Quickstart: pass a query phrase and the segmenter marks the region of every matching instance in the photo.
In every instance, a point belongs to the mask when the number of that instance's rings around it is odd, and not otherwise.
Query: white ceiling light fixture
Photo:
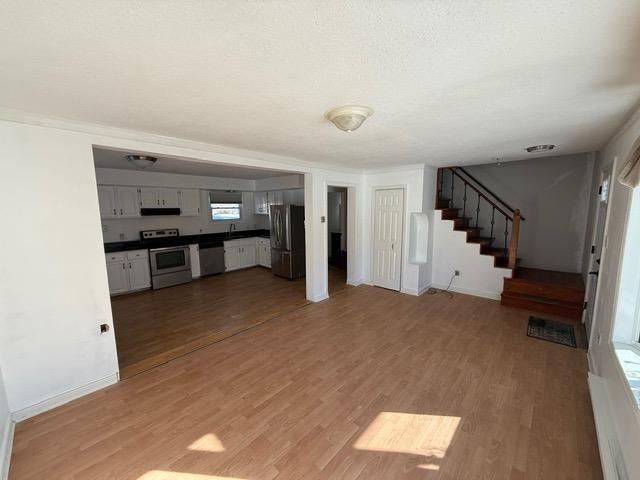
[[[555,148],[555,145],[551,144],[542,144],[544,145],[539,145],[528,147],[525,150],[529,153],[535,153],[546,152],[551,150]]]
[[[125,158],[130,162],[139,168],[143,169],[151,166],[155,164],[158,158],[152,156],[140,155],[126,155]]]
[[[351,132],[359,128],[367,118],[371,116],[374,112],[370,107],[357,105],[347,105],[345,106],[337,107],[327,113],[326,117],[339,129],[347,132]]]

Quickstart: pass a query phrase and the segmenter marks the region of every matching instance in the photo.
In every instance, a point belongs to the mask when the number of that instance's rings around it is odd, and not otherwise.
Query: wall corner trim
[[[7,418],[7,425],[6,425],[4,438],[0,439],[0,480],[7,480],[8,478],[14,433],[15,423],[11,418]]]
[[[309,298],[308,298],[310,301],[316,303],[325,300],[329,298],[329,296],[326,292]]]
[[[111,385],[118,383],[119,377],[118,373],[114,373],[102,378],[60,394],[51,397],[47,399],[32,405],[16,411],[12,413],[12,418],[14,422],[19,422],[40,414],[84,396]]]

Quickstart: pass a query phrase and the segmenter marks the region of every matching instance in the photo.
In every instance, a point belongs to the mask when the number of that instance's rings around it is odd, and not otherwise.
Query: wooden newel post
[[[509,245],[508,268],[513,269],[516,267],[517,257],[517,251],[519,236],[520,224],[521,218],[519,209],[515,209],[513,217],[513,222],[511,236],[511,240]]]

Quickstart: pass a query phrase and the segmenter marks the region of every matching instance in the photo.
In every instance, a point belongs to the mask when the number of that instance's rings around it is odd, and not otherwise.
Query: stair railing
[[[490,232],[489,237],[493,242],[496,222],[496,212],[504,217],[503,248],[503,257],[506,261],[508,268],[515,268],[517,260],[517,251],[521,221],[525,220],[518,209],[513,209],[482,184],[460,167],[447,167],[438,169],[437,185],[436,208],[441,208],[444,201],[448,202],[448,208],[455,208],[454,204],[456,200],[455,193],[456,183],[462,183],[462,209],[462,218],[469,218],[472,222],[475,215],[475,228],[479,228],[481,206],[485,203],[491,208]],[[476,205],[471,205],[472,210],[471,217],[467,217],[467,204],[469,190],[475,191],[477,198]],[[445,184],[445,173],[449,178],[450,184]],[[445,197],[445,189],[447,189],[446,193],[450,198]]]

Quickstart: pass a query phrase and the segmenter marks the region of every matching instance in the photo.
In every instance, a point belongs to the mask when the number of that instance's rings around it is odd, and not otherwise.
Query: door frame
[[[323,257],[324,263],[327,267],[326,286],[327,297],[331,295],[328,286],[328,266],[329,254],[328,225],[328,187],[333,187],[346,188],[347,192],[347,275],[346,284],[355,286],[360,285],[361,281],[356,277],[357,233],[356,219],[357,205],[357,198],[359,190],[359,186],[353,183],[328,180],[323,184],[323,192],[325,219],[323,231]]]
[[[373,280],[373,276],[375,261],[375,257],[374,238],[375,232],[376,192],[380,190],[394,190],[398,189],[402,190],[403,200],[403,209],[401,217],[403,222],[401,231],[400,274],[400,283],[398,292],[402,292],[404,282],[403,281],[405,254],[406,250],[405,241],[405,230],[408,222],[407,213],[407,184],[397,184],[395,185],[375,185],[371,187],[371,215],[370,236],[371,240],[369,264],[370,278],[371,285],[375,286]]]
[[[601,186],[607,172],[610,180],[604,223],[603,227],[602,244],[600,251],[600,267],[604,262],[606,252],[607,236],[609,227],[611,202],[613,189],[612,185],[615,180],[613,176],[617,166],[618,158],[616,155],[613,161],[606,170],[600,167],[600,178],[598,184],[598,188]],[[591,301],[592,314],[591,316],[590,331],[587,332],[587,348],[589,349],[593,342],[594,333],[596,329],[595,326],[597,322],[597,307],[599,298],[601,282],[597,282],[592,300],[589,296],[593,280],[592,276],[587,273],[588,276],[585,288],[585,294],[584,301],[587,302]],[[600,198],[598,198],[598,205],[594,213],[594,217],[593,230],[589,247],[595,244],[598,232],[598,222],[600,218]],[[582,323],[586,325],[586,317],[589,313],[589,305],[583,312]],[[594,253],[589,253],[588,269],[591,270],[592,266]]]

